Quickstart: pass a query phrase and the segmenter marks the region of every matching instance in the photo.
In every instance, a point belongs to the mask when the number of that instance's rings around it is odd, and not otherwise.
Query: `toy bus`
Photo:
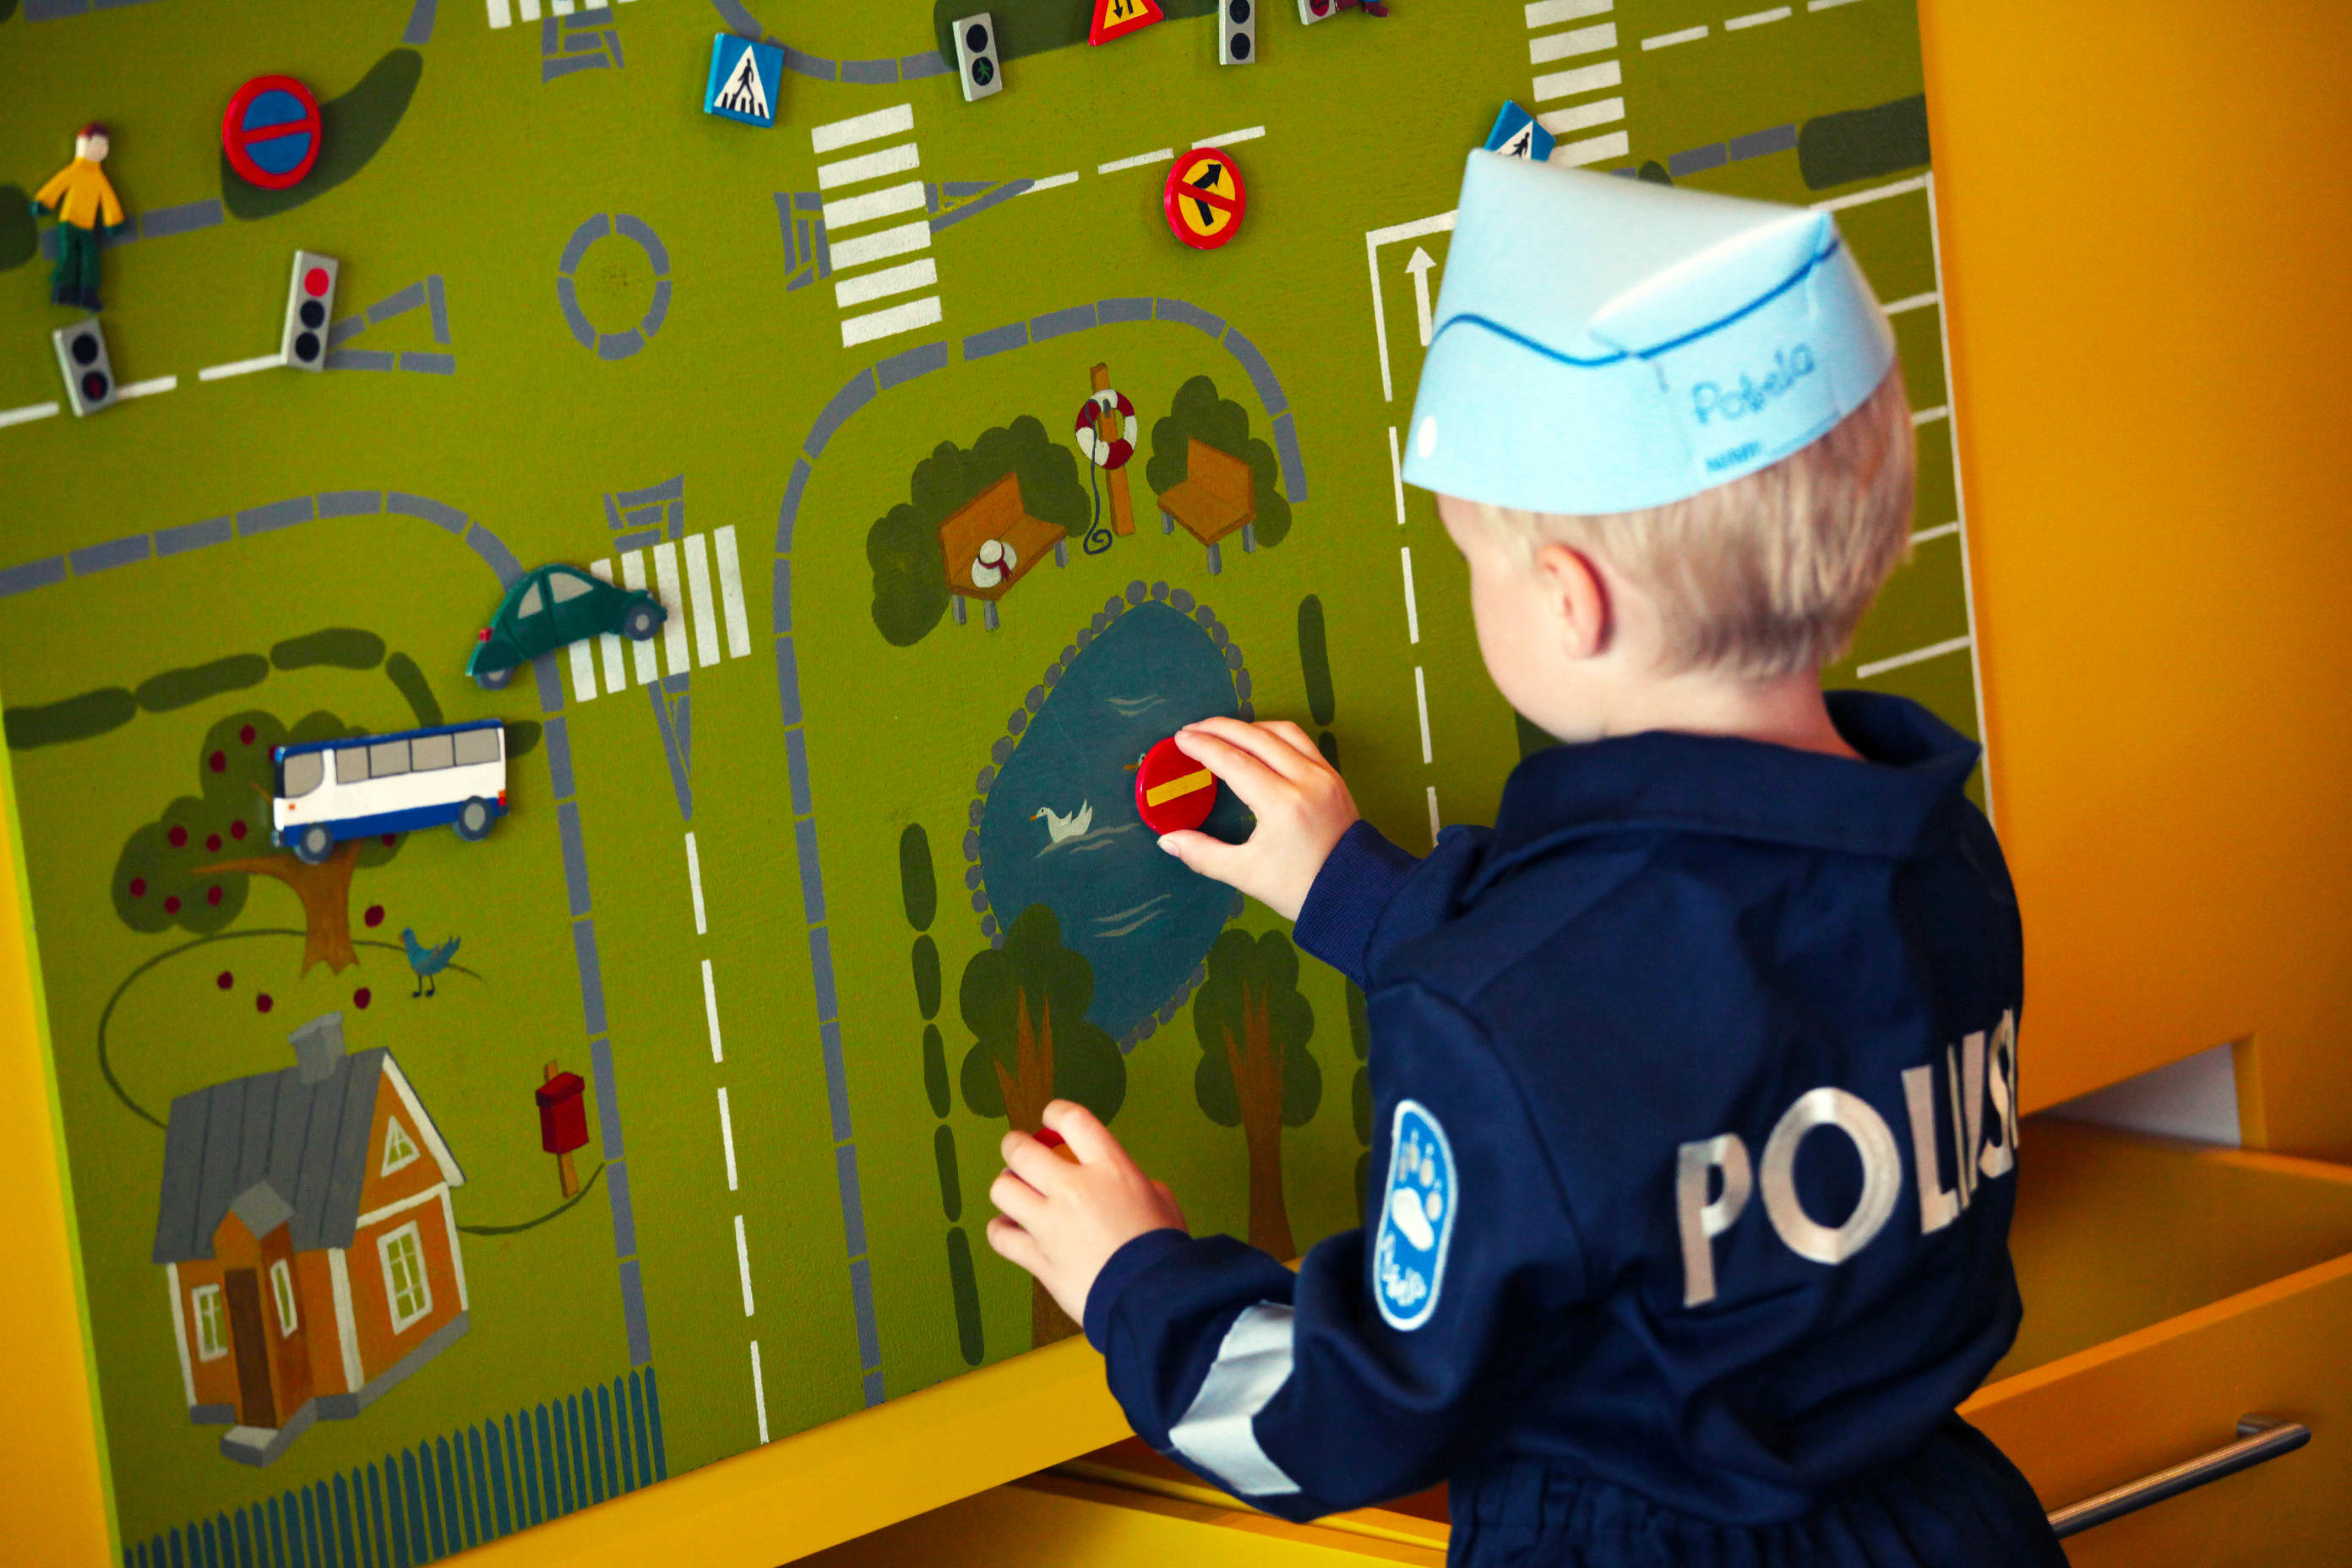
[[[277,790],[272,804],[273,839],[309,864],[325,862],[340,840],[450,825],[463,840],[478,842],[508,808],[502,722],[488,721],[276,747]]]

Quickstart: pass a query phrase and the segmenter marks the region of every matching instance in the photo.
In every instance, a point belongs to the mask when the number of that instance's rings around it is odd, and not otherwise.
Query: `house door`
[[[240,1388],[240,1423],[251,1427],[274,1428],[278,1425],[271,1388],[267,1335],[264,1323],[257,1272],[249,1268],[226,1270],[224,1293],[230,1321],[231,1338]]]

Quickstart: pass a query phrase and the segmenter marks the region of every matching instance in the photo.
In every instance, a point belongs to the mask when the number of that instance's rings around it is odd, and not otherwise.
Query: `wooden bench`
[[[1213,574],[1222,571],[1220,541],[1238,530],[1244,552],[1254,552],[1255,490],[1253,471],[1245,462],[1196,438],[1189,439],[1187,478],[1159,496],[1164,534],[1171,533],[1179,522],[1207,548],[1207,566]]]
[[[958,625],[966,622],[966,598],[982,600],[984,625],[992,631],[998,626],[998,602],[1050,552],[1058,565],[1066,565],[1066,529],[1026,514],[1016,475],[1009,472],[943,521],[940,529],[947,582],[953,596],[953,615]],[[985,585],[972,574],[982,545],[992,539],[1011,547],[1016,558],[1013,568],[993,584]]]

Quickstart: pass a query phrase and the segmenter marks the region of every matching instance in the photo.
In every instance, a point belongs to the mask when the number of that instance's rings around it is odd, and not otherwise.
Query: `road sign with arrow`
[[[1176,237],[1190,247],[1205,249],[1222,247],[1236,235],[1246,208],[1246,195],[1237,163],[1221,149],[1197,147],[1175,160],[1164,188],[1163,204],[1168,221]]]
[[[1095,0],[1088,38],[1089,45],[1097,46],[1162,20],[1163,13],[1155,0]]]

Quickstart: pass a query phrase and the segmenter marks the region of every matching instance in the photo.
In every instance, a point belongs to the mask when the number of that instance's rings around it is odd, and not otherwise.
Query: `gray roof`
[[[321,1082],[303,1083],[297,1066],[223,1082],[175,1098],[170,1111],[152,1262],[158,1265],[211,1258],[214,1233],[233,1207],[248,1222],[289,1216],[295,1250],[348,1247],[353,1237],[365,1175],[368,1137],[388,1051],[379,1047],[342,1057]]]

